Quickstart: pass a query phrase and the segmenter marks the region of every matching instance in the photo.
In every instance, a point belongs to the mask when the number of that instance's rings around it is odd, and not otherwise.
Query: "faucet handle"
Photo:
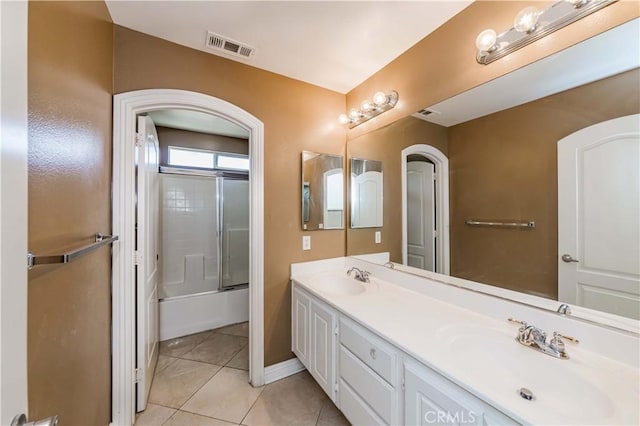
[[[512,318],[508,318],[507,320],[512,323],[519,324],[521,325],[521,328],[526,328],[528,324],[526,321],[523,321]]]
[[[553,340],[561,338],[572,342],[573,343],[578,344],[579,342],[580,341],[576,338],[569,336],[561,334],[558,332],[554,332],[553,335]]]

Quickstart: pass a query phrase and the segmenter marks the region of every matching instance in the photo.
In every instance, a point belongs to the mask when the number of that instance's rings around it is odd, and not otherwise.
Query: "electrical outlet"
[[[376,231],[375,234],[375,243],[379,244],[380,242],[381,244],[381,231]]]
[[[305,250],[311,250],[311,236],[303,236],[302,239],[302,249]]]

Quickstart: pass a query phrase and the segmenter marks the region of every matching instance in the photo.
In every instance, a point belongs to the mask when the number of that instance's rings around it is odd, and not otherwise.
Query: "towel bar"
[[[95,242],[90,244],[68,252],[66,253],[54,255],[35,255],[30,251],[27,252],[27,267],[30,269],[35,266],[47,264],[65,264],[96,250],[97,249],[105,245],[110,244],[118,240],[118,236],[108,235],[103,235],[98,232],[95,236]]]

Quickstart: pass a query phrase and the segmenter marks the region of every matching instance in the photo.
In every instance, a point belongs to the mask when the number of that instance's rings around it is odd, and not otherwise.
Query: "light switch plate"
[[[305,250],[310,250],[311,248],[311,236],[303,236],[302,239],[302,249]]]
[[[380,242],[381,244],[381,231],[376,231],[375,234],[375,243],[379,244]]]

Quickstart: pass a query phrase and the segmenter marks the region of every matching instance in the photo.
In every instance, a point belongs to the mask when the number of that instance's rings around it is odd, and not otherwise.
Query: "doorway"
[[[135,197],[136,168],[136,121],[138,116],[156,111],[170,109],[194,111],[222,118],[248,131],[250,168],[249,185],[249,197],[250,201],[248,234],[249,246],[249,261],[248,280],[251,284],[249,288],[249,380],[254,387],[264,385],[263,322],[264,255],[263,250],[264,223],[263,179],[263,124],[249,113],[225,101],[201,93],[169,89],[152,89],[124,93],[114,96],[113,195],[113,232],[120,236],[120,243],[113,247],[113,288],[112,295],[113,317],[113,399],[112,423],[117,424],[132,424],[134,417],[136,393],[136,348],[135,274],[136,238]]]
[[[404,265],[449,275],[449,202],[448,159],[441,151],[429,145],[417,144],[404,149],[401,154],[402,168],[402,261]]]

